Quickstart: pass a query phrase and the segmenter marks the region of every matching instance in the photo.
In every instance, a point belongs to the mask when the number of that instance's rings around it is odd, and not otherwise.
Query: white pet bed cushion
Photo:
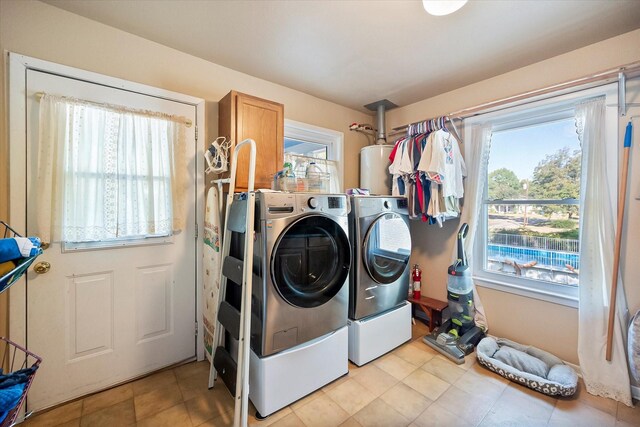
[[[526,346],[504,339],[489,337],[485,337],[477,344],[477,356],[480,363],[499,375],[547,395],[571,396],[576,392],[578,377],[574,370],[555,356],[549,353],[531,346]]]

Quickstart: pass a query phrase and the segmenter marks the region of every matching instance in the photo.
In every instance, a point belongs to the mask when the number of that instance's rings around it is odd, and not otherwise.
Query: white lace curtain
[[[579,321],[578,354],[580,365],[587,390],[591,394],[611,398],[631,406],[630,382],[625,353],[625,339],[627,306],[621,277],[618,284],[612,359],[609,363],[605,358],[610,284],[612,273],[616,219],[614,203],[618,188],[608,183],[617,182],[616,171],[606,167],[608,157],[618,155],[617,150],[608,150],[605,141],[605,99],[603,97],[581,103],[576,108],[576,128],[582,147],[582,160],[580,228]]]
[[[471,271],[473,271],[473,250],[479,224],[482,217],[481,213],[484,191],[484,184],[487,171],[491,140],[491,125],[473,125],[465,146],[465,161],[467,168],[467,173],[464,200],[464,209],[462,209],[460,224],[467,223],[470,231],[465,242],[465,250]],[[476,324],[484,329],[489,330],[483,306],[474,283],[473,295],[476,310],[475,317]],[[457,258],[457,245],[454,245],[452,256],[453,261]]]
[[[66,97],[60,97],[46,94],[40,99],[38,164],[37,173],[37,214],[38,234],[45,241],[85,242],[166,235],[183,227],[183,200],[186,170],[184,155],[185,143],[185,119],[159,113],[111,105],[104,105]]]

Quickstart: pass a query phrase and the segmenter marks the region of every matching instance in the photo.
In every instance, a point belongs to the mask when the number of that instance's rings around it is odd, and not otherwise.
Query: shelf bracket
[[[618,108],[619,116],[622,117],[626,116],[626,78],[625,73],[621,71],[618,75]]]

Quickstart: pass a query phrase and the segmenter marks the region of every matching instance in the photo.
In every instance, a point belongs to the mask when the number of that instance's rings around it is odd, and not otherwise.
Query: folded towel
[[[33,375],[38,368],[38,366],[34,366],[22,369],[5,375],[0,372],[0,390],[6,388],[11,387],[18,384],[26,383],[29,379],[31,375]]]
[[[24,383],[20,383],[7,388],[0,389],[0,424],[4,421],[10,411],[16,407],[20,401],[26,384]]]
[[[22,257],[30,257],[35,256],[42,253],[41,244],[41,240],[37,237],[29,237],[25,238],[21,237],[14,237],[18,245]]]
[[[0,263],[26,257],[31,257],[42,253],[42,249],[40,247],[41,243],[39,238],[35,237],[24,238],[22,237],[14,237],[8,238],[0,239]]]

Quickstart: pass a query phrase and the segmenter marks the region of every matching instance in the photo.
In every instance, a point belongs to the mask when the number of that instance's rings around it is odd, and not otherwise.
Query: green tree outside
[[[506,168],[501,168],[489,173],[488,180],[489,199],[498,200],[515,199],[521,194],[521,186],[520,181],[514,172]]]
[[[488,177],[488,189],[489,199],[496,200],[516,199],[521,193],[521,187],[520,180],[514,172],[506,168],[500,168],[490,173]],[[507,213],[513,209],[513,205],[507,205],[506,207]],[[494,209],[499,209],[499,207],[494,207]]]
[[[540,199],[579,199],[580,195],[581,153],[579,149],[571,152],[568,148],[563,148],[553,154],[549,155],[537,165],[534,171],[529,192],[530,197]],[[541,208],[543,214],[550,217],[554,213],[565,213],[571,220],[578,212],[578,206],[572,205],[546,205]]]

